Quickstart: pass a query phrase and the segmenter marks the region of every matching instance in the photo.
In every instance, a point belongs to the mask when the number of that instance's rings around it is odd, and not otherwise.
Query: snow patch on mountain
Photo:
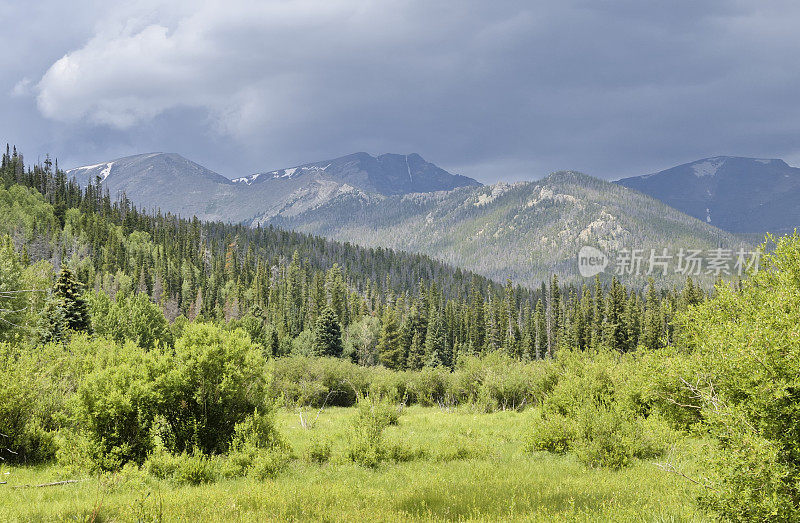
[[[114,163],[115,162],[108,162],[105,167],[100,173],[102,180],[105,180],[108,176]]]
[[[66,172],[69,173],[77,171],[96,169],[106,164],[102,163],[99,163],[101,164],[98,164],[83,166],[67,170]]]
[[[293,179],[297,175],[307,172],[323,172],[332,164],[330,164],[323,166],[314,165],[297,167],[272,171],[265,173],[257,173],[250,176],[237,178],[232,180],[232,183],[250,185],[260,178],[263,175],[269,175],[272,179],[285,178]]]
[[[108,162],[106,163],[102,163],[84,166],[79,167],[67,170],[66,173],[68,174],[75,173],[79,171],[87,171],[94,170],[98,169],[102,167],[102,170],[98,173],[102,180],[106,179],[110,173],[111,169],[115,162]]]

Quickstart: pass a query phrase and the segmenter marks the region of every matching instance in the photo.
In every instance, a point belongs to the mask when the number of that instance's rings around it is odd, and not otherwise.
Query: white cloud
[[[33,88],[32,82],[29,78],[25,77],[15,84],[10,94],[15,97],[25,97],[33,94]]]
[[[302,98],[325,88],[325,75],[338,65],[358,62],[360,53],[371,62],[373,50],[401,40],[412,41],[414,30],[405,31],[401,23],[380,28],[381,23],[402,22],[402,9],[378,8],[371,2],[329,0],[275,1],[256,3],[238,0],[227,0],[223,2],[206,2],[197,10],[191,9],[196,3],[188,2],[183,15],[173,13],[174,24],[146,23],[146,16],[106,21],[95,36],[82,47],[66,54],[50,67],[36,86],[38,108],[43,115],[54,120],[69,122],[83,121],[124,129],[151,119],[169,109],[179,107],[199,107],[208,110],[220,130],[234,134],[248,132],[270,120],[293,120],[302,115]]]

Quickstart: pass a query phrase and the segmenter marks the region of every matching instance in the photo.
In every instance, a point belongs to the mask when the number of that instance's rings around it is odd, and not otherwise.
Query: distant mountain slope
[[[574,172],[558,172],[539,182],[524,182],[511,185],[502,183],[487,187],[466,187],[447,192],[386,197],[366,197],[353,194],[341,194],[315,209],[289,216],[262,217],[252,223],[271,224],[370,246],[382,246],[428,254],[449,263],[469,269],[500,281],[509,278],[522,285],[537,285],[555,271],[568,281],[578,281],[576,255],[583,245],[597,246],[611,255],[621,249],[658,249],[669,248],[674,255],[681,248],[711,249],[720,246],[739,246],[743,243],[734,236],[690,217],[658,201],[627,188]],[[682,275],[671,274],[665,278],[655,277],[669,283],[684,279]]]
[[[463,186],[480,186],[474,179],[449,173],[415,154],[404,155],[386,154],[374,157],[366,153],[358,153],[331,160],[313,163],[230,180],[176,154],[152,153],[128,157],[69,170],[67,174],[85,185],[99,178],[112,195],[123,192],[135,203],[149,209],[156,209],[204,219],[237,222],[258,217],[285,215],[289,216],[312,209],[341,194],[370,195],[400,195],[409,193],[448,190]]]
[[[739,233],[781,233],[790,232],[800,224],[800,169],[788,165],[782,160],[719,156],[681,165],[653,174],[622,179],[614,183],[640,191],[690,215],[727,231]]]
[[[159,208],[163,210],[186,216],[196,215],[209,219],[223,219],[221,215],[213,212],[213,206],[204,203],[221,199],[235,191],[235,186],[230,180],[210,170],[175,153],[151,153],[131,156],[97,164],[68,170],[67,175],[74,178],[83,185],[94,182],[98,177],[113,197],[123,192],[137,204],[154,210]]]
[[[307,164],[292,168],[256,174],[244,178],[234,179],[235,183],[257,186],[277,180],[316,176],[345,183],[364,192],[391,195],[448,190],[463,186],[477,186],[482,185],[471,178],[452,174],[425,160],[417,154],[402,155],[396,154],[385,154],[375,157],[361,152],[331,160]]]

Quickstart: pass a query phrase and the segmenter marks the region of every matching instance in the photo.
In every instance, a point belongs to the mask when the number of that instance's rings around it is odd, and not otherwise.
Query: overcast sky
[[[539,178],[554,170],[571,169],[610,179],[651,172],[704,157],[724,154],[778,158],[800,165],[800,1],[677,0],[657,3],[639,0],[531,1],[413,0],[187,1],[149,2],[0,0],[0,71],[0,139],[19,145],[29,162],[49,152],[65,168],[151,151],[178,152],[228,177],[326,159],[358,151],[416,153],[447,169],[488,182]]]

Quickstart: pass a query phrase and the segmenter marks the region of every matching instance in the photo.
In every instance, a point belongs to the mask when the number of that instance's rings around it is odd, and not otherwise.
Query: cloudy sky
[[[18,144],[29,162],[49,152],[66,168],[152,150],[176,152],[230,177],[344,155],[355,151],[417,153],[445,168],[485,181],[535,179],[557,169],[573,169],[609,179],[651,172],[699,158],[721,154],[782,158],[800,165],[800,3],[795,1],[679,0],[658,3],[635,0],[534,1],[412,0],[312,0],[115,2],[0,0],[0,68],[0,140]]]

